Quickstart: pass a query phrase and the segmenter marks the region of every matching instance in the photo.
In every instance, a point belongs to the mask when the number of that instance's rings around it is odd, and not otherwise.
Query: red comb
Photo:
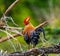
[[[28,16],[28,17],[24,19],[24,23],[25,25],[29,24],[30,16]]]

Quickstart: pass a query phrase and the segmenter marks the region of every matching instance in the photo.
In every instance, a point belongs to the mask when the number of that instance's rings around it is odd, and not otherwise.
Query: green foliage
[[[60,2],[59,0],[20,0],[16,6],[9,12],[7,16],[11,16],[15,22],[16,23],[20,26],[18,27],[24,27],[24,23],[23,22],[24,18],[26,18],[28,16],[32,17],[31,18],[30,22],[35,26],[36,26],[42,22],[43,22],[48,19],[50,19],[52,20],[51,17],[52,14],[53,19],[54,19],[52,23],[52,21],[48,23],[46,26],[44,26],[45,31],[47,40],[49,44],[55,44],[59,42],[60,42],[60,20],[59,22],[60,18],[59,16],[60,14],[59,12],[60,8],[59,10]],[[8,7],[13,1],[14,3],[14,0],[0,0],[0,18],[3,13]],[[11,46],[11,42],[7,41],[6,42],[0,43],[0,49],[3,49],[4,51],[7,50],[8,52],[12,52],[15,51],[12,45]],[[27,50],[27,45],[24,40],[23,37],[20,36],[16,38],[18,39],[18,40],[22,46],[23,50]],[[18,52],[19,51],[20,51],[19,47],[15,45],[17,45],[17,44],[13,39],[11,40]],[[35,47],[39,47],[43,45],[44,44],[40,41],[38,45]],[[7,36],[5,34],[0,32],[0,36]],[[13,25],[8,19],[8,23],[10,24],[11,27]],[[52,11],[53,12],[50,11],[51,9]],[[49,17],[50,17],[50,18],[46,18]],[[49,4],[50,2],[50,6]],[[54,17],[53,15],[54,13]],[[51,56],[53,56],[52,54]]]

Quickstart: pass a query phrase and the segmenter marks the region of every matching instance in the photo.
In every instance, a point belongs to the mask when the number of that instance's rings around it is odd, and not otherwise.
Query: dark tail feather
[[[35,30],[39,35],[41,31],[42,32],[45,40],[43,41],[46,41],[45,32],[43,28],[41,27],[40,27]]]

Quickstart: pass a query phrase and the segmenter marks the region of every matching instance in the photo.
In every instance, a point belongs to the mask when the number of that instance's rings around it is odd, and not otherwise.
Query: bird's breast
[[[30,37],[31,32],[34,31],[34,28],[28,28],[26,32],[27,32],[28,36]]]
[[[30,35],[31,31],[32,31],[36,28],[32,26],[26,26],[23,31],[23,34],[27,33],[27,34],[30,38]]]

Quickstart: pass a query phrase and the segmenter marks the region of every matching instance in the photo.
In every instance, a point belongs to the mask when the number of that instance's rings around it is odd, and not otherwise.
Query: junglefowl
[[[32,44],[33,46],[33,48],[38,44],[40,36],[39,37],[40,33],[40,32],[44,32],[43,33],[45,39],[45,33],[43,28],[38,26],[36,27],[35,27],[29,22],[30,18],[31,17],[28,17],[24,19],[24,22],[25,26],[22,33],[23,33],[24,37],[24,39],[28,45]],[[45,23],[44,22],[44,24],[45,24]],[[42,25],[43,25],[43,24],[42,23]]]

